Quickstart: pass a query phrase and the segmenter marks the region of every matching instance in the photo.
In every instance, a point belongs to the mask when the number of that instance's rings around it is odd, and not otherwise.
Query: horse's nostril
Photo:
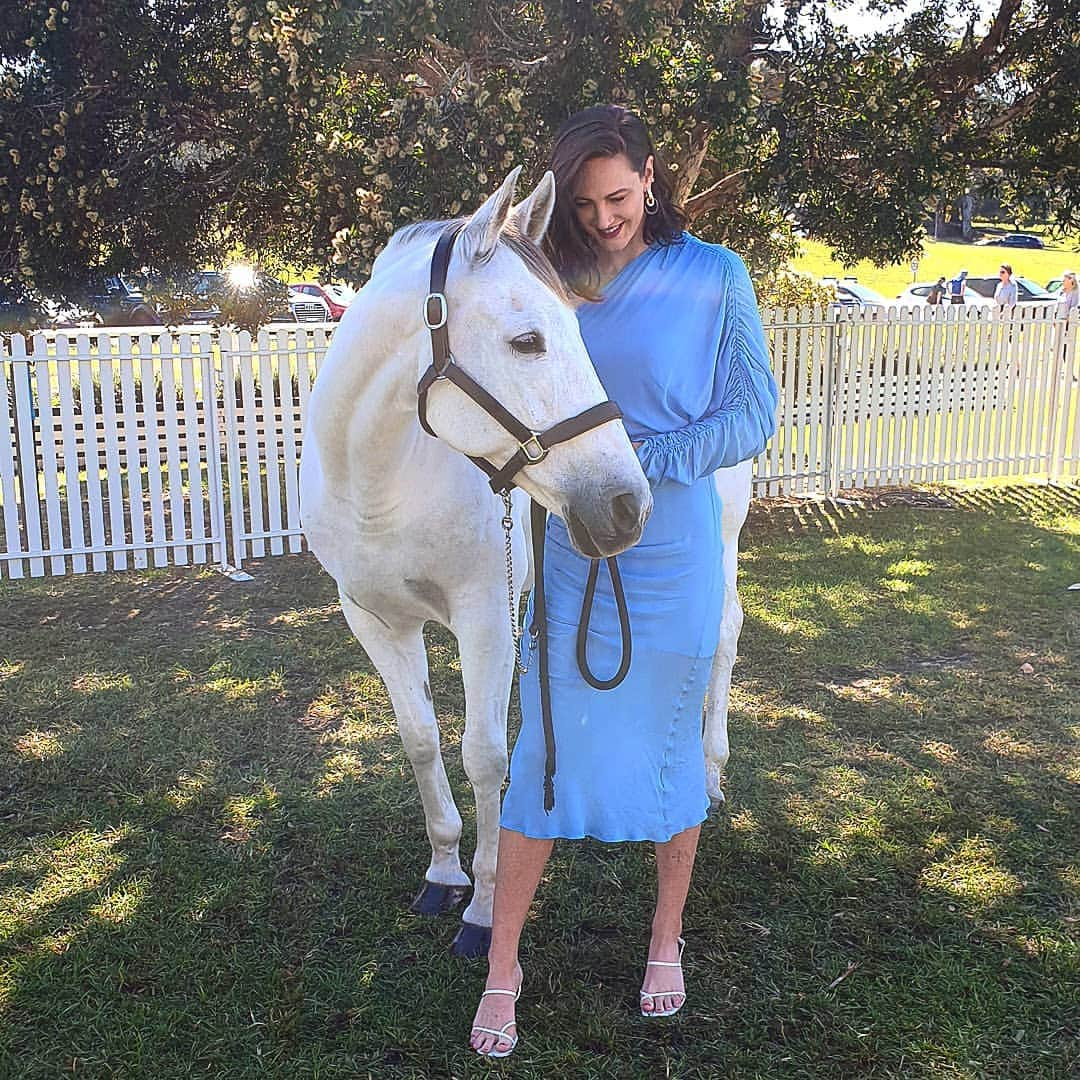
[[[625,493],[612,498],[612,520],[616,529],[620,531],[628,531],[636,527],[639,523],[641,510],[640,503],[633,495]]]

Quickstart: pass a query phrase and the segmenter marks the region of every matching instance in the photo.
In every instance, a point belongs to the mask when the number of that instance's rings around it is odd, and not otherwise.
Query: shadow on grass
[[[643,845],[560,844],[526,932],[521,1047],[510,1065],[521,1076],[1018,1076],[1067,1076],[1074,1064],[1070,983],[1076,978],[1076,632],[1077,502],[1073,490],[1002,489],[756,508],[744,536],[742,590],[747,613],[733,699],[729,804],[706,824],[687,916],[689,1006],[671,1023],[634,1016],[650,917],[652,857]],[[488,1071],[463,1048],[483,969],[448,957],[456,920],[419,921],[404,910],[428,862],[421,807],[382,686],[340,618],[332,584],[307,557],[262,562],[246,586],[201,573],[152,573],[3,586],[0,597],[6,634],[0,664],[0,1076],[465,1076]],[[452,778],[471,849],[472,806],[458,755],[464,701],[450,639],[431,635],[432,680]]]

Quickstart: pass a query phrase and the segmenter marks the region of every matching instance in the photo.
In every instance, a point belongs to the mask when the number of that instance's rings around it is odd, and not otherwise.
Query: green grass
[[[995,276],[1001,264],[1007,261],[1013,268],[1014,274],[1032,279],[1041,286],[1060,276],[1065,269],[1080,269],[1080,237],[1065,242],[1046,239],[1044,249],[1016,249],[997,246],[982,246],[927,238],[916,279],[921,282],[934,281],[942,274],[951,279],[960,269],[967,269],[972,276]],[[837,262],[826,244],[811,240],[802,240],[800,256],[792,262],[793,269],[814,277],[855,275],[860,283],[874,289],[890,301],[913,283],[909,262],[879,268],[866,259],[849,268]]]
[[[686,917],[688,1005],[673,1022],[645,1022],[634,1014],[646,947],[652,873],[646,846],[559,845],[526,930],[520,1049],[500,1071],[522,1077],[1054,1078],[1075,1075],[1078,965],[1077,668],[1080,505],[1078,490],[1010,487],[970,489],[939,499],[780,503],[756,508],[744,533],[742,586],[747,614],[733,700],[727,807],[707,822]],[[343,624],[331,584],[307,556],[254,564],[255,581],[241,585],[201,571],[143,572],[0,586],[0,1073],[4,1080],[59,1078],[460,1077],[492,1075],[464,1046],[484,968],[448,956],[455,919],[421,920],[405,910],[428,862],[420,805],[381,684]],[[455,654],[446,636],[432,634],[432,676],[453,784],[469,828],[472,808],[460,764],[462,692]]]

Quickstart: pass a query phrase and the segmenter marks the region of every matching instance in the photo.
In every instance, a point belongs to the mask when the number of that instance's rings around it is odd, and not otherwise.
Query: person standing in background
[[[966,281],[968,274],[967,270],[963,268],[958,275],[949,282],[949,303],[955,305],[965,303]]]
[[[1018,300],[1018,289],[1016,283],[1012,281],[1012,268],[1010,264],[1002,264],[999,270],[999,280],[994,293],[994,301],[1001,307],[1014,307]]]
[[[1061,292],[1059,303],[1059,314],[1067,317],[1073,312],[1080,308],[1080,288],[1078,288],[1077,276],[1075,271],[1068,270],[1063,273]]]
[[[944,298],[946,287],[946,280],[943,274],[931,288],[926,299],[927,304],[937,306],[941,304]]]

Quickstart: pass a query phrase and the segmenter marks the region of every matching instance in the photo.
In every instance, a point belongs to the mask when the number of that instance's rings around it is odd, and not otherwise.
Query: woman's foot
[[[518,1044],[515,1005],[520,993],[522,978],[521,967],[517,966],[511,979],[502,980],[490,974],[473,1021],[470,1038],[470,1045],[479,1055],[496,1058],[507,1057]]]
[[[654,937],[650,944],[650,951],[643,984],[640,993],[640,1010],[644,1017],[661,1017],[674,1015],[685,1003],[686,997],[681,962],[685,941],[680,937],[661,939]]]

